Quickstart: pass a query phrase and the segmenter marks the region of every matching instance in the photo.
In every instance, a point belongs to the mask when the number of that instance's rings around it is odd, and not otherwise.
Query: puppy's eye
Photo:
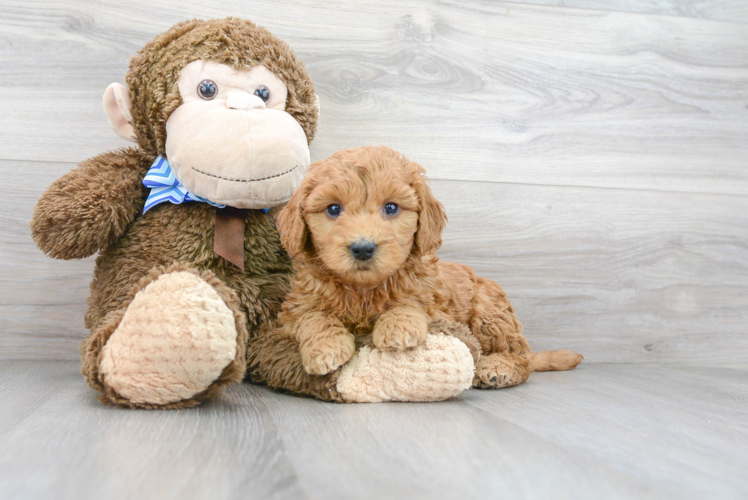
[[[336,204],[332,204],[327,207],[327,213],[330,217],[335,218],[339,216],[341,212],[341,208],[340,205]]]
[[[208,100],[212,100],[218,93],[218,88],[216,84],[211,80],[202,80],[198,85],[197,91],[199,95],[202,99]]]
[[[384,207],[384,211],[386,215],[393,216],[400,212],[399,211],[400,207],[397,204],[393,203],[387,203]]]
[[[270,92],[266,87],[261,85],[254,91],[254,95],[260,97],[263,101],[267,103],[269,101],[270,97]]]

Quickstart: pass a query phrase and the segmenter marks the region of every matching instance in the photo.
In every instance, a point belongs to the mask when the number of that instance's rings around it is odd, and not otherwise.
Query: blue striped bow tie
[[[186,201],[197,201],[207,203],[218,208],[225,208],[225,205],[214,203],[206,199],[190,193],[182,183],[175,176],[167,160],[160,155],[155,161],[144,178],[142,182],[145,187],[150,188],[150,192],[146,200],[143,212],[144,214],[153,207],[161,203],[168,201],[174,204],[180,204]]]

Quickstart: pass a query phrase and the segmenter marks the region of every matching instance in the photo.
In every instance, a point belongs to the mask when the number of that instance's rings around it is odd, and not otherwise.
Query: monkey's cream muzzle
[[[190,192],[216,203],[241,208],[256,209],[272,207],[287,202],[304,177],[306,167],[310,164],[310,154],[306,137],[302,128],[294,118],[283,110],[266,108],[263,101],[256,96],[243,92],[231,92],[226,99],[187,102],[175,110],[166,122],[166,154],[176,176]]]

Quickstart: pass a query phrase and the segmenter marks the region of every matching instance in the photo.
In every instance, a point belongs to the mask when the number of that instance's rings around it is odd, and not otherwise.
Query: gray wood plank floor
[[[488,1],[370,0],[337,3],[308,0],[213,1],[165,0],[156,9],[147,1],[5,0],[0,18],[0,87],[0,179],[6,198],[0,210],[0,358],[76,358],[93,261],[56,262],[42,256],[30,240],[28,225],[35,201],[52,181],[88,157],[126,144],[111,132],[101,108],[101,93],[111,81],[123,81],[129,57],[157,33],[183,18],[237,15],[253,19],[287,40],[306,62],[323,107],[311,158],[321,159],[341,148],[382,143],[399,149],[426,168],[450,218],[440,256],[471,265],[482,275],[497,280],[508,292],[535,348],[574,347],[596,362],[683,362],[702,365],[748,363],[748,251],[745,246],[748,206],[748,24],[738,23],[748,3],[734,0],[564,0],[541,0],[522,3]]]
[[[433,180],[433,191],[447,207],[450,219],[440,257],[470,265],[481,275],[495,279],[506,289],[524,325],[532,347],[537,350],[569,347],[583,353],[589,362],[667,362],[675,359],[692,364],[748,364],[745,310],[748,305],[748,254],[744,246],[748,217],[748,207],[741,197],[713,194],[592,189]],[[0,175],[7,173],[7,186],[14,199],[14,207],[0,217],[6,237],[0,239],[0,280],[0,357],[78,359],[77,346],[84,336],[83,318],[94,259],[79,261],[55,261],[42,255],[33,245],[27,224],[42,187],[67,170],[66,164],[38,163],[23,177],[13,177],[23,162],[0,161]],[[486,216],[485,207],[500,198],[502,213]],[[39,179],[31,187],[28,178]]]
[[[534,374],[529,383],[506,391],[470,391],[453,400],[434,404],[337,405],[283,395],[247,383],[233,387],[221,398],[196,409],[164,412],[119,410],[100,406],[78,373],[78,363],[66,361],[1,361],[0,370],[0,499],[170,499],[174,498],[249,499],[549,498],[745,498],[748,494],[748,369],[713,368],[658,365],[585,364],[571,372]]]
[[[748,2],[740,0],[439,0],[362,0],[355,2],[300,0],[213,1],[2,0],[0,22],[0,180],[6,197],[0,207],[0,499],[181,499],[616,498],[748,499],[748,250],[745,243],[748,220]],[[320,128],[311,149],[314,161],[345,147],[385,143],[424,165],[450,217],[441,258],[473,265],[479,274],[498,280],[509,293],[535,349],[570,347],[584,353],[588,361],[572,372],[533,375],[529,383],[506,391],[470,391],[455,400],[436,404],[335,405],[283,395],[247,383],[233,387],[221,398],[196,409],[171,412],[122,411],[101,406],[79,375],[78,348],[93,259],[71,262],[47,260],[31,243],[28,226],[35,201],[52,181],[88,157],[125,144],[108,129],[100,98],[108,83],[123,80],[129,57],[156,34],[185,18],[232,16],[251,18],[288,41],[312,73],[322,105]]]

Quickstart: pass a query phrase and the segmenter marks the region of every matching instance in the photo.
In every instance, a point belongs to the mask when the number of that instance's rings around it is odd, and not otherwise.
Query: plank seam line
[[[51,164],[68,165],[77,166],[80,162],[59,161],[43,160],[35,160],[12,158],[0,158],[0,162],[12,162],[35,163],[42,163]],[[85,161],[85,158],[80,161],[82,162]],[[110,151],[117,151],[115,150],[107,150]]]
[[[428,176],[431,181],[456,182],[462,182],[484,184],[500,184],[526,186],[534,186],[560,188],[572,188],[612,190],[634,191],[660,193],[695,194],[702,195],[709,195],[728,196],[740,198],[748,198],[748,195],[733,193],[715,192],[691,190],[660,189],[650,188],[622,187],[581,185],[569,184],[556,184],[534,183],[511,181],[479,180],[467,179],[452,179],[432,176]]]
[[[555,184],[507,181],[464,179],[458,179],[441,177],[428,175],[427,171],[427,175],[431,181],[460,182],[476,183],[487,184],[485,183],[510,185],[567,188],[573,188],[615,190],[636,191],[645,192],[711,195],[727,196],[739,198],[748,198],[748,194],[745,195],[736,193],[712,192],[708,191],[696,190],[661,189],[651,188],[621,187],[566,184]],[[0,162],[9,162],[42,163],[76,166],[80,163],[73,162],[41,160],[11,159],[0,158]]]

